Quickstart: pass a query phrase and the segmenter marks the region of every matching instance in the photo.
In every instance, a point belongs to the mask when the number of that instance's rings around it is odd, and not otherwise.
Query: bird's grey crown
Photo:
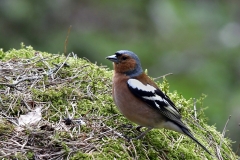
[[[141,65],[141,63],[138,57],[134,52],[127,50],[120,50],[115,53],[117,55],[124,54],[128,55],[133,58],[136,62],[136,66],[135,66],[134,70],[129,71],[125,73],[126,75],[132,77],[130,78],[138,76],[143,72]]]

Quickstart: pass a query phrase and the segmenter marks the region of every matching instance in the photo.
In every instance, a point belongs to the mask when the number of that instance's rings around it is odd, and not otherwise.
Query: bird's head
[[[114,64],[114,69],[116,73],[122,73],[128,75],[126,76],[134,77],[139,75],[143,72],[142,69],[140,61],[137,55],[134,53],[130,51],[126,50],[120,50],[115,53],[115,55],[112,55],[105,58],[115,63]]]

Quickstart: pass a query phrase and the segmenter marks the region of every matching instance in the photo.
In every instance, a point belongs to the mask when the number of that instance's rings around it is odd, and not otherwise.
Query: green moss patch
[[[112,72],[102,66],[98,66],[84,59],[78,58],[73,52],[67,56],[51,54],[44,52],[36,51],[30,46],[25,47],[22,43],[22,48],[18,50],[14,49],[6,52],[0,51],[0,128],[0,158],[11,159],[103,159],[199,159],[237,159],[237,157],[231,149],[231,141],[224,137],[212,126],[207,125],[202,104],[204,96],[197,99],[196,103],[198,110],[193,111],[193,99],[187,100],[176,92],[169,92],[169,84],[165,78],[158,83],[160,87],[176,104],[183,116],[183,119],[192,131],[196,138],[207,147],[214,156],[210,156],[199,146],[187,137],[175,132],[163,129],[157,129],[150,131],[142,140],[132,140],[128,141],[125,137],[135,137],[140,133],[135,129],[135,125],[130,123],[127,119],[120,114],[113,102],[111,95],[111,82]],[[42,118],[38,123],[24,126],[18,126],[18,119],[20,115],[27,114],[37,107],[41,107]]]

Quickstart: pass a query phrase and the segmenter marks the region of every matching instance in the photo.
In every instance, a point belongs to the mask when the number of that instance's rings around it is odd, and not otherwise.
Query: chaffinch
[[[155,83],[143,72],[140,61],[137,55],[131,51],[125,50],[121,50],[112,55],[105,58],[113,62],[114,70],[112,92],[113,99],[115,103],[120,111],[126,118],[135,123],[143,127],[147,127],[146,131],[141,133],[136,139],[138,139],[142,137],[153,128],[164,128],[172,130],[186,135],[198,144],[207,152],[211,155],[211,153],[193,136],[191,132],[187,127],[182,121],[179,111],[174,104],[167,95],[163,93]]]

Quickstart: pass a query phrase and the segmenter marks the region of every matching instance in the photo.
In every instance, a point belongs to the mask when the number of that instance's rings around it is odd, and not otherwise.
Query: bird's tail
[[[200,143],[190,132],[188,129],[184,128],[182,128],[183,133],[189,137],[199,145],[208,153],[211,155],[212,155],[207,148]]]

